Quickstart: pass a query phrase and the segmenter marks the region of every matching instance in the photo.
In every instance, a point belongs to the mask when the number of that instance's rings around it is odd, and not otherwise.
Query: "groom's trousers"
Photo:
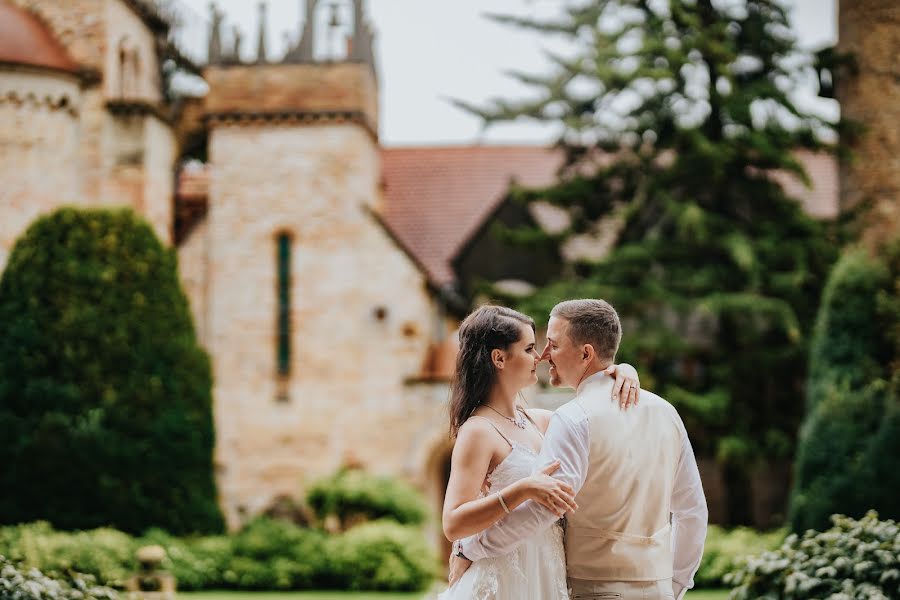
[[[646,582],[627,582],[591,581],[568,579],[571,600],[674,600],[673,588],[671,579]]]

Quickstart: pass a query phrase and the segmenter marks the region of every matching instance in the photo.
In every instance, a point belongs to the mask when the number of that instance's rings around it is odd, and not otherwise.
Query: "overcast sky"
[[[376,45],[380,90],[380,139],[384,145],[417,145],[522,142],[544,143],[553,139],[554,132],[525,122],[493,127],[484,133],[479,120],[452,106],[446,99],[457,98],[477,104],[494,97],[519,98],[528,91],[502,73],[510,69],[531,72],[547,72],[541,51],[547,42],[537,35],[503,27],[483,17],[485,12],[546,14],[557,9],[561,0],[366,0],[367,12],[376,33]],[[802,46],[815,48],[834,42],[837,36],[835,0],[794,0],[793,23]],[[269,0],[267,24],[270,57],[279,57],[285,49],[285,35],[295,40],[299,34],[302,0]],[[251,0],[217,0],[217,4],[226,14],[226,23],[240,27],[243,33],[243,51],[248,57],[256,55],[259,3]],[[210,0],[177,0],[188,14],[183,40],[191,54],[205,51]],[[837,109],[821,103],[825,112]],[[328,9],[321,11],[323,20],[329,16]]]

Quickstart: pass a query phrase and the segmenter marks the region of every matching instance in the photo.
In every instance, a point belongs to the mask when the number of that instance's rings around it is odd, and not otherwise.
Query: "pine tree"
[[[525,117],[563,126],[558,145],[567,157],[558,184],[539,190],[512,189],[514,200],[551,203],[568,214],[569,228],[549,236],[538,227],[507,232],[511,240],[544,246],[563,263],[559,278],[517,304],[538,318],[563,297],[599,297],[609,300],[622,315],[625,332],[619,359],[637,364],[645,385],[675,404],[685,420],[699,455],[715,456],[727,466],[731,521],[746,522],[751,518],[746,488],[751,469],[762,461],[791,458],[802,413],[808,339],[822,286],[839,247],[832,227],[808,217],[796,200],[787,196],[776,174],[789,174],[809,183],[796,151],[833,151],[841,125],[804,111],[792,101],[792,91],[817,74],[815,57],[798,49],[783,6],[771,0],[734,2],[690,1],[593,0],[569,6],[554,22],[493,15],[499,22],[562,38],[567,53],[547,53],[554,67],[549,75],[512,74],[538,92],[533,98],[518,102],[497,100],[485,108],[459,103],[491,124]],[[613,240],[611,251],[601,258],[571,255],[573,241],[601,244]]]

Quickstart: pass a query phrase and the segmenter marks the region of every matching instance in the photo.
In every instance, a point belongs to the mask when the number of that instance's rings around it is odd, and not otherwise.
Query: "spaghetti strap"
[[[500,430],[491,420],[483,416],[479,415],[473,415],[469,418],[479,418],[483,419],[488,422],[503,439],[509,444],[510,448],[514,448],[514,445]]]

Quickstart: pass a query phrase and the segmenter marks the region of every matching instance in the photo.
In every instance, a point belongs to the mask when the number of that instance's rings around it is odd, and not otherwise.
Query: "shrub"
[[[299,527],[290,523],[266,518],[258,518],[246,526],[232,541],[233,558],[227,572],[226,581],[243,589],[302,589],[316,586],[327,580],[328,561],[326,554],[326,537],[324,532]]]
[[[307,492],[307,502],[320,518],[335,514],[345,526],[359,520],[392,519],[402,524],[422,524],[427,516],[427,506],[424,500],[416,490],[397,479],[373,476],[360,470],[344,469],[332,476],[316,482]]]
[[[190,538],[180,538],[174,537],[161,530],[150,530],[140,541],[141,545],[153,543],[161,546],[165,549],[167,556],[162,568],[175,576],[179,590],[190,591],[209,589],[220,589],[228,587],[225,576],[232,558],[232,539],[227,536],[210,536]]]
[[[859,521],[838,514],[832,518],[834,526],[823,534],[809,530],[802,537],[792,533],[778,549],[749,560],[743,568],[728,576],[725,580],[736,586],[730,596],[730,600],[771,599],[789,598],[793,600],[819,599],[846,600],[862,599],[883,600],[900,597],[900,529],[894,521],[879,521],[877,513],[871,511]]]
[[[53,530],[46,521],[0,529],[0,553],[27,568],[34,568],[49,574],[76,572],[94,577],[103,584],[115,587],[124,587],[125,580],[135,572],[136,566],[134,555],[138,546],[133,538],[124,533],[107,528],[69,533]]]
[[[801,429],[796,462],[796,480],[791,500],[790,521],[794,532],[827,528],[830,514],[840,513],[859,518],[872,508],[888,518],[900,518],[900,499],[895,492],[900,484],[900,472],[892,464],[900,446],[900,390],[897,362],[900,357],[900,307],[900,245],[893,244],[877,260],[860,251],[851,251],[839,261],[829,279],[818,318],[812,347],[808,402],[809,412]]]
[[[412,591],[424,589],[437,574],[437,562],[419,528],[400,525],[392,521],[382,520],[359,525],[330,541],[330,554],[333,572],[344,583],[339,587],[357,590]]]
[[[0,284],[0,448],[0,522],[15,523],[44,519],[65,530],[112,526],[134,534],[155,525],[176,533],[222,531],[223,521],[216,500],[212,460],[214,437],[211,409],[211,372],[208,357],[198,345],[187,303],[177,278],[175,250],[164,248],[148,224],[128,210],[82,210],[67,208],[36,220],[14,246]]]
[[[743,527],[727,530],[712,524],[708,529],[703,555],[698,571],[694,579],[696,587],[724,587],[724,576],[737,569],[753,556],[778,547],[786,536],[786,530],[777,530],[769,532],[759,532],[751,528]]]
[[[830,387],[839,382],[851,388],[857,388],[882,375],[890,351],[876,316],[878,294],[889,282],[888,272],[883,263],[870,257],[863,250],[852,250],[842,256],[833,269],[826,284],[813,332],[810,350],[809,383],[807,390],[807,404],[810,411],[830,392]]]
[[[92,577],[79,574],[73,574],[65,578],[52,578],[36,569],[18,566],[4,557],[0,555],[0,599],[9,600],[118,600],[118,593],[112,588],[97,586]]]

